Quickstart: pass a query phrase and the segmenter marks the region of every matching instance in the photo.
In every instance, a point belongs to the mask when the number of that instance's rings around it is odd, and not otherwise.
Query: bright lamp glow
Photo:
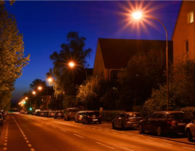
[[[38,89],[40,91],[43,89],[42,86],[38,86],[37,90]]]
[[[141,19],[142,17],[142,12],[141,11],[137,11],[133,13],[132,12],[132,17],[137,20]]]
[[[75,67],[75,63],[72,61],[71,60],[68,64],[68,65],[70,68],[74,68]]]

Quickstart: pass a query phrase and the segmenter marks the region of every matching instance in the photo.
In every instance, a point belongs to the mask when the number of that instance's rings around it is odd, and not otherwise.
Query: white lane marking
[[[172,146],[172,144],[161,142],[162,144]]]
[[[83,138],[85,137],[75,134],[74,135],[81,138]]]
[[[182,148],[195,151],[195,149],[194,148],[182,147]]]
[[[99,142],[95,142],[98,144],[103,146],[114,150],[115,148],[101,143]]]
[[[128,151],[135,151],[133,150],[122,146],[122,148]]]

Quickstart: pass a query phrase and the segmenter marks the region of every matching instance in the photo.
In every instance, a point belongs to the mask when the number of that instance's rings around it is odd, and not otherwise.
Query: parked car
[[[101,125],[102,120],[101,115],[99,111],[86,111],[83,115],[82,119],[82,123],[84,124],[93,123],[100,123]]]
[[[74,120],[75,118],[75,114],[80,110],[78,108],[74,107],[70,108],[66,108],[64,112],[64,120],[69,121],[70,120]]]
[[[3,123],[4,118],[2,113],[0,113],[0,124],[2,127]]]
[[[185,128],[186,124],[190,122],[190,120],[184,118],[184,112],[180,111],[158,111],[160,112],[155,112],[146,118],[140,121],[139,126],[139,133],[143,133],[148,132],[156,133],[159,137],[160,136],[164,134],[171,133],[185,133]]]
[[[193,120],[189,123],[187,124],[185,130],[187,137],[189,141],[193,141],[195,138],[195,119]]]
[[[82,122],[83,115],[88,111],[78,111],[75,115],[75,122],[78,123]]]
[[[64,118],[64,114],[63,111],[56,111],[54,115],[54,119],[59,118]]]
[[[142,118],[141,114],[138,112],[125,112],[121,113],[112,120],[112,127],[113,129],[118,128],[122,129],[129,128],[138,128],[139,124],[139,122]]]

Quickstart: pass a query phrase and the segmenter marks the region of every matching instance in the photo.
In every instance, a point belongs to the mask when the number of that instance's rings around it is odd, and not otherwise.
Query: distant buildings
[[[173,44],[173,62],[176,63],[180,61],[183,61],[187,59],[195,60],[195,23],[194,23],[195,1],[183,1],[178,16],[174,31],[172,38]]]
[[[121,69],[126,67],[130,58],[136,54],[140,52],[146,52],[150,50],[150,49],[159,50],[165,50],[166,46],[166,42],[165,41],[157,40],[139,40],[119,39],[99,39],[98,42],[96,53],[94,66],[93,73],[94,76],[102,76],[107,80],[113,80],[118,78],[118,73]],[[172,41],[169,41],[169,60],[172,61]]]

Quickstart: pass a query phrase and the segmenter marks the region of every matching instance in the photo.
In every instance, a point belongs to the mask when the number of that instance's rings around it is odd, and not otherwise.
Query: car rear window
[[[100,116],[99,115],[101,114],[98,112],[90,112],[87,114],[91,116],[92,115]]]
[[[166,117],[173,119],[183,119],[184,118],[184,114],[182,113],[171,113],[173,114],[168,114],[168,116]]]
[[[131,113],[133,114],[128,114],[127,117],[141,117],[141,114],[137,113]]]

